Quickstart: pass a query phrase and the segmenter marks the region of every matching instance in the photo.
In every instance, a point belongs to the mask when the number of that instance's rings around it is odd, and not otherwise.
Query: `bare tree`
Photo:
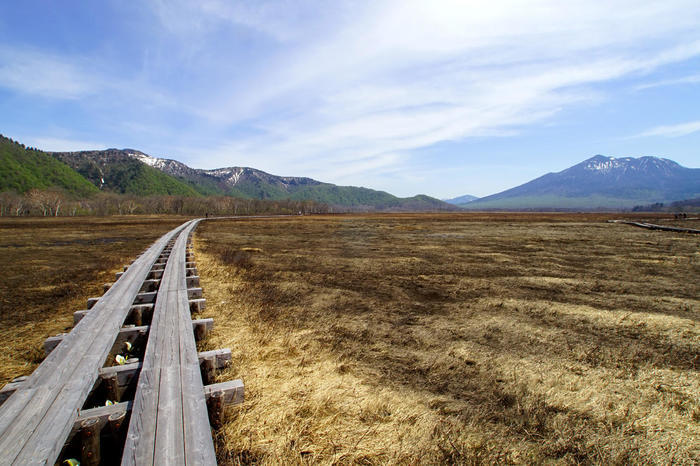
[[[65,195],[61,190],[57,189],[50,189],[45,192],[45,196],[46,202],[48,206],[49,211],[49,215],[55,216],[59,216],[59,212],[62,205],[65,200]]]
[[[0,216],[5,216],[9,215],[12,210],[13,206],[13,194],[9,192],[2,192],[0,195]]]
[[[41,212],[42,216],[47,216],[49,209],[48,201],[44,192],[37,189],[33,189],[28,191],[26,195],[28,201],[31,206],[37,208]]]

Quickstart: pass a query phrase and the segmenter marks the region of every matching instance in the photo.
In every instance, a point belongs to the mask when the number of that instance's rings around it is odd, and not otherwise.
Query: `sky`
[[[295,1],[237,0],[43,1],[0,2],[0,133],[26,144],[53,152],[128,147],[159,157],[176,159],[198,169],[248,165],[277,175],[310,177],[322,181],[384,190],[403,197],[423,193],[443,199],[466,194],[485,196],[518,185],[543,174],[562,170],[597,154],[619,157],[660,156],[690,167],[700,167],[700,2],[696,0],[462,0],[373,0]]]

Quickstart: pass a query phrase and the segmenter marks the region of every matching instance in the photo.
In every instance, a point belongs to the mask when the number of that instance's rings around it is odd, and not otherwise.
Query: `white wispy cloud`
[[[84,62],[72,63],[49,54],[25,48],[14,49],[7,47],[0,47],[0,86],[17,92],[51,98],[66,99],[79,99],[96,93],[101,90],[102,86],[95,78],[94,74],[87,72],[88,64]]]
[[[552,119],[562,108],[586,103],[595,91],[592,86],[632,75],[645,75],[665,65],[700,56],[700,37],[690,11],[700,12],[697,3],[684,1],[649,5],[625,0],[611,3],[535,1],[467,2],[455,1],[432,2],[414,1],[363,3],[349,18],[322,12],[336,27],[332,33],[321,37],[304,32],[304,23],[286,22],[281,36],[269,31],[287,53],[274,56],[264,74],[255,75],[248,85],[218,88],[215,96],[198,95],[196,113],[216,125],[249,125],[254,131],[223,143],[195,150],[205,165],[246,164],[292,174],[309,173],[334,181],[361,180],[361,173],[352,166],[376,169],[376,165],[411,170],[409,151],[444,141],[458,141],[469,137],[516,133],[533,124]],[[253,25],[245,12],[215,1],[216,8],[200,8],[200,15],[215,10],[218,19]],[[263,7],[254,22],[263,34],[297,5],[282,2],[267,24]],[[284,39],[293,42],[293,48],[284,49]]]
[[[99,150],[106,149],[107,145],[99,142],[83,140],[70,139],[46,137],[34,138],[28,137],[26,140],[28,145],[45,151],[66,152],[89,150]]]
[[[700,84],[700,73],[695,75],[691,75],[678,78],[656,81],[642,84],[635,87],[635,90],[642,90],[659,87],[670,86],[682,85],[687,84]]]
[[[0,87],[24,94],[50,99],[69,100],[90,102],[138,105],[140,112],[152,108],[164,109],[175,107],[177,99],[165,88],[161,88],[150,82],[148,77],[141,76],[129,69],[125,69],[118,63],[112,62],[100,56],[59,53],[21,46],[0,46]]]
[[[478,137],[503,137],[524,132],[536,124],[551,123],[562,110],[605,100],[608,83],[630,77],[643,78],[665,66],[700,56],[700,29],[696,28],[700,5],[696,0],[669,0],[664,2],[557,0],[433,0],[339,0],[331,2],[304,0],[200,0],[145,1],[151,15],[141,19],[141,34],[137,34],[142,65],[134,69],[101,61],[101,57],[76,57],[0,49],[0,86],[35,95],[80,101],[120,120],[112,126],[160,141],[160,154],[176,156],[202,167],[247,165],[286,175],[306,175],[329,181],[362,184],[369,174],[382,173],[396,182],[417,178],[415,151],[442,142]]]
[[[665,125],[657,126],[634,136],[635,138],[642,137],[649,137],[656,136],[669,137],[671,138],[685,136],[693,133],[700,132],[700,120],[694,121],[671,125]]]

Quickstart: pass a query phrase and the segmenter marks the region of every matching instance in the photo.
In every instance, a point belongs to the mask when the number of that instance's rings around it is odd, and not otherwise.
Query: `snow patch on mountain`
[[[238,182],[240,178],[243,173],[243,169],[241,168],[237,170],[232,172],[229,178],[230,183],[235,186]]]
[[[166,160],[150,156],[142,153],[128,152],[127,155],[142,162],[143,163],[158,169],[162,168],[165,164]]]
[[[622,165],[619,161],[613,158],[608,159],[610,160],[593,160],[588,162],[584,168],[587,170],[600,172],[605,173],[609,172],[614,169],[622,167]]]
[[[643,157],[639,158],[627,157],[620,158],[600,156],[596,156],[584,162],[583,169],[589,171],[597,172],[601,174],[608,174],[614,171],[618,173],[635,172],[641,172],[656,169],[668,173],[679,164],[670,160],[654,157]]]

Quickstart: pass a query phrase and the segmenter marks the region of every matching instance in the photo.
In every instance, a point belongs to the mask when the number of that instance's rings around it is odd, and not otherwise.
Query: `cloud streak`
[[[128,22],[132,53],[126,61],[115,61],[92,52],[81,55],[33,50],[22,46],[0,47],[0,87],[35,97],[71,101],[112,132],[94,139],[118,141],[132,134],[145,141],[150,134],[159,154],[177,157],[204,168],[246,164],[278,174],[312,176],[326,181],[361,184],[370,176],[388,181],[380,188],[402,192],[401,180],[419,180],[419,170],[448,156],[435,152],[419,157],[415,154],[438,144],[525,134],[537,125],[555,123],[558,115],[579,107],[596,105],[610,98],[613,86],[622,82],[631,87],[665,67],[700,57],[700,33],[695,20],[700,14],[700,4],[695,0],[670,0],[666,2],[555,0],[440,0],[317,1],[303,0],[203,0],[198,2],[150,0],[138,4]],[[694,81],[697,76],[654,82],[647,87]],[[677,134],[665,126],[647,130]],[[470,160],[464,155],[460,166],[469,166]],[[74,139],[91,138],[83,132]]]
[[[639,85],[634,90],[644,90],[652,88],[690,84],[700,84],[700,73],[699,74],[686,76],[680,78],[670,79],[652,82]]]
[[[87,63],[72,63],[63,59],[48,54],[25,48],[12,49],[3,46],[0,50],[0,86],[9,89],[22,93],[54,99],[66,99],[73,100],[87,97],[100,91],[104,87],[91,73],[87,73]]]
[[[680,137],[695,133],[700,132],[700,120],[672,125],[663,125],[652,128],[635,136],[636,138],[661,136],[662,137],[673,138]]]
[[[681,7],[699,10],[692,2],[640,6],[634,2],[620,1],[613,6],[593,5],[589,2],[567,2],[566,7],[556,2],[440,2],[402,1],[366,6],[350,21],[338,20],[337,32],[326,38],[312,37],[300,44],[297,39],[305,34],[294,31],[284,35],[295,43],[288,56],[273,63],[267,76],[259,76],[250,87],[223,89],[211,104],[204,95],[197,110],[203,118],[225,125],[250,125],[251,133],[199,151],[199,159],[210,165],[240,162],[287,173],[311,173],[336,181],[356,181],[360,178],[340,175],[353,173],[352,164],[374,168],[366,159],[384,160],[391,153],[393,166],[410,170],[408,153],[444,141],[459,141],[470,137],[517,133],[534,124],[551,119],[564,108],[587,103],[597,84],[650,72],[660,67],[700,55],[700,35]],[[319,160],[347,171],[319,169]],[[223,16],[235,21],[236,11]]]

